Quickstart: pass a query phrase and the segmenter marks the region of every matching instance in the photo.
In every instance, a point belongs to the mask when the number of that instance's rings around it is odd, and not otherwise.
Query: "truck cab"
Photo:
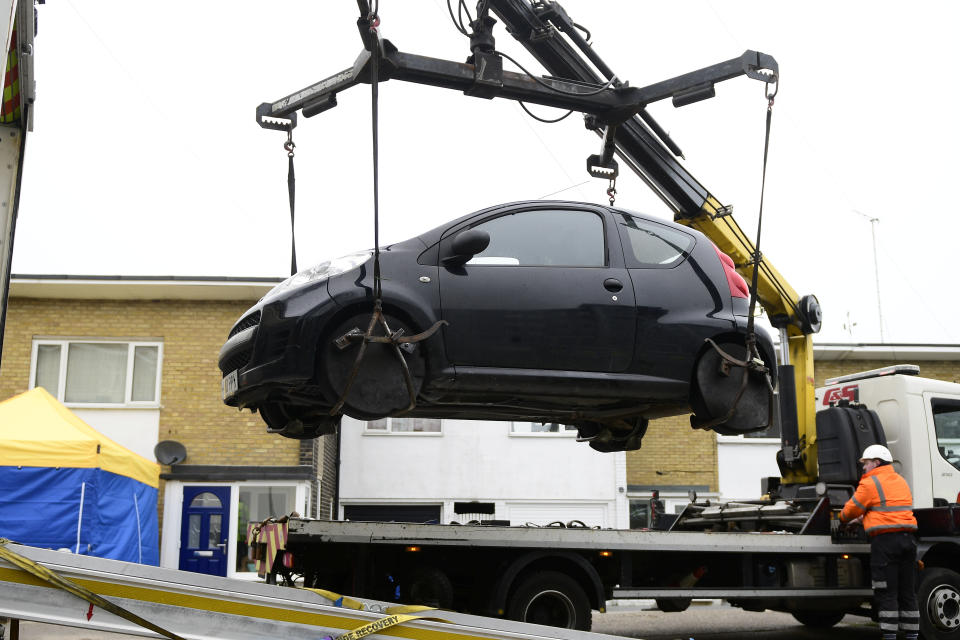
[[[895,468],[910,484],[916,509],[956,503],[960,490],[960,384],[919,377],[919,367],[912,365],[897,365],[826,380],[826,386],[816,389],[816,406],[818,413],[835,406],[860,404],[876,413],[886,438],[886,444],[893,454]]]

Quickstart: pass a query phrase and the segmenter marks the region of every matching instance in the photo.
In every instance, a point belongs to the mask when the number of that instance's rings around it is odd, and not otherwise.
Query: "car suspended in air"
[[[380,250],[382,316],[395,337],[429,334],[414,342],[362,342],[375,306],[373,251],[354,253],[299,272],[270,291],[235,324],[219,355],[225,404],[259,411],[270,431],[293,438],[311,438],[335,431],[342,413],[363,421],[391,416],[528,421],[572,425],[596,450],[611,451],[638,448],[649,419],[693,412],[692,425],[728,434],[757,431],[771,424],[775,365],[773,345],[766,331],[756,328],[758,358],[747,358],[748,288],[731,260],[698,231],[652,217],[596,204],[540,200],[492,206]],[[385,335],[383,324],[375,323],[374,335]]]

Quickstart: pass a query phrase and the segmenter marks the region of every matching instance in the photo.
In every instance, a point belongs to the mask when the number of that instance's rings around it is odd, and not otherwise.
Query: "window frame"
[[[938,411],[939,408],[949,408],[951,413],[956,412],[960,412],[960,400],[934,396],[929,399],[930,414],[933,424],[933,434],[936,448],[942,460],[954,468],[960,470],[960,461],[956,462],[951,462],[946,451],[946,441],[949,438],[942,438],[937,427],[937,414],[946,412]],[[960,452],[960,439],[957,439],[957,450],[950,450]],[[960,455],[955,455],[954,458],[960,458]]]
[[[370,428],[370,424],[376,420],[364,421],[364,430],[362,435],[367,436],[380,436],[421,437],[435,437],[442,436],[444,432],[444,420],[439,418],[439,431],[392,431],[392,421],[396,418],[388,417],[382,419],[386,421],[386,429],[374,429]],[[402,418],[405,419],[412,419],[416,420],[421,418],[412,417],[414,418]]]
[[[54,395],[58,401],[71,408],[160,408],[161,399],[163,355],[163,341],[155,339],[130,339],[77,337],[67,338],[36,338],[32,339],[29,381],[28,389],[35,389],[39,346],[55,345],[60,347],[60,352],[57,389]],[[127,346],[126,379],[125,377],[124,401],[120,403],[86,402],[67,402],[65,398],[69,347],[71,343],[123,344]],[[149,401],[132,401],[133,385],[133,376],[135,361],[135,351],[137,347],[157,347],[156,376],[154,390],[154,399]]]

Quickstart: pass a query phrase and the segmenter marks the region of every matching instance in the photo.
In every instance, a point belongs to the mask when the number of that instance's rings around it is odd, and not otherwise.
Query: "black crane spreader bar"
[[[623,86],[618,87],[553,77],[537,77],[501,69],[483,70],[477,65],[400,52],[387,40],[382,40],[381,82],[392,79],[463,91],[468,94],[487,98],[498,97],[594,115],[604,125],[623,123],[649,104],[669,97],[680,98],[689,101],[689,97],[712,83],[748,73],[756,59],[764,55],[749,51],[737,58],[642,88]],[[306,118],[336,105],[335,94],[362,82],[369,82],[370,51],[363,50],[351,67],[271,103],[262,103],[257,110],[257,121],[262,127],[286,129],[296,112],[302,110]]]

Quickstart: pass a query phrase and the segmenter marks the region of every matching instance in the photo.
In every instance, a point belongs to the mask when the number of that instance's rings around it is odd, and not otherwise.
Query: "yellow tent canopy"
[[[0,403],[0,466],[84,468],[97,468],[130,478],[155,488],[159,487],[160,465],[137,454],[107,438],[83,421],[40,386]]]

